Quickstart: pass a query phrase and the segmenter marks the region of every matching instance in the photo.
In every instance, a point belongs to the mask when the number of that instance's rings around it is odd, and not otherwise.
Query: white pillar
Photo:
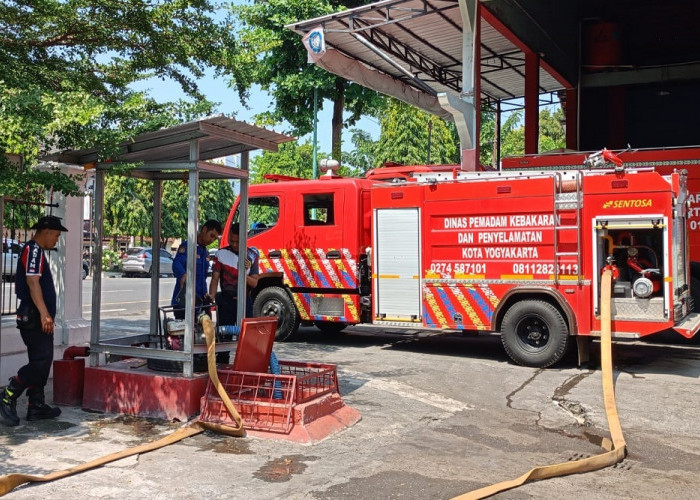
[[[53,202],[59,206],[52,208],[52,214],[61,218],[63,225],[69,230],[61,235],[56,250],[48,253],[51,271],[54,279],[57,295],[57,312],[55,320],[54,341],[55,345],[60,346],[81,345],[90,341],[90,321],[83,318],[82,269],[84,205],[83,197],[67,197],[59,193],[54,193]],[[83,169],[75,166],[59,165],[60,170],[65,174],[74,175],[84,173]],[[78,186],[84,188],[84,180]]]

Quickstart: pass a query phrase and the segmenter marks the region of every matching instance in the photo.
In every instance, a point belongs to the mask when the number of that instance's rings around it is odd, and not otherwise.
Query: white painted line
[[[414,400],[434,407],[450,413],[455,413],[462,410],[471,410],[475,407],[467,403],[449,398],[439,394],[423,391],[414,387],[399,381],[376,378],[369,378],[366,374],[344,370],[339,374],[342,379],[345,374],[351,374],[351,378],[363,382],[364,386],[391,393],[401,397]]]
[[[107,305],[114,305],[131,304],[148,303],[152,302],[149,300],[145,300],[141,301],[123,302],[101,303],[102,306]],[[159,303],[165,303],[169,304],[170,303],[170,299],[161,299],[160,298]],[[93,306],[90,304],[85,304],[84,303],[83,308],[90,308]]]
[[[128,310],[125,308],[121,308],[123,309],[104,309],[100,311],[101,313],[110,312],[117,312],[124,311]]]

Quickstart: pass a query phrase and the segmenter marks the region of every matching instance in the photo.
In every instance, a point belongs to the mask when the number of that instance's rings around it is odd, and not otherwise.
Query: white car
[[[8,238],[4,238],[2,241],[2,261],[0,261],[0,270],[3,278],[7,280],[12,279],[16,273],[17,265],[22,246],[18,241]]]
[[[126,277],[144,274],[150,276],[153,258],[152,254],[153,248],[134,247],[128,249],[122,258],[122,268],[123,276]],[[163,275],[173,275],[172,267],[173,261],[172,255],[166,249],[160,249],[160,273]]]

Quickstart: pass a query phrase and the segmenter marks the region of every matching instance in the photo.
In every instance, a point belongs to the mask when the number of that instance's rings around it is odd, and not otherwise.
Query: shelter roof
[[[289,25],[289,28],[302,35],[323,25],[326,44],[349,58],[359,61],[367,67],[390,76],[422,93],[462,92],[462,20],[458,0],[384,0],[379,2]],[[525,55],[519,47],[490,23],[499,21],[492,17],[492,21],[481,19],[481,91],[483,99],[505,101],[524,96],[524,75]],[[540,93],[554,92],[566,86],[542,66],[540,72]],[[382,58],[364,44],[362,38],[381,50],[388,58]],[[421,86],[422,81],[429,87]]]
[[[218,115],[141,134],[130,141],[120,144],[120,153],[110,160],[116,162],[190,162],[190,153],[191,141],[197,139],[199,147],[199,155],[198,160],[203,161],[219,158],[247,151],[262,149],[277,151],[279,144],[293,140],[295,138],[221,115]],[[98,162],[98,149],[89,149],[62,151],[45,156],[41,159],[82,165]]]

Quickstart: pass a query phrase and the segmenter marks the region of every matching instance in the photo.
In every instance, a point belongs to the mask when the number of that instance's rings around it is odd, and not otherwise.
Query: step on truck
[[[338,333],[348,325],[367,324],[500,333],[506,353],[518,364],[543,368],[559,361],[576,335],[580,340],[600,335],[600,274],[608,267],[615,276],[612,304],[614,338],[639,338],[671,328],[690,338],[700,327],[700,315],[692,312],[687,238],[688,196],[684,171],[663,175],[650,169],[629,169],[609,163],[610,169],[559,171],[464,172],[452,167],[395,167],[377,170],[362,179],[326,175],[314,181],[272,175],[268,182],[249,187],[249,244],[259,250],[261,278],[252,293],[254,316],[278,315],[277,340],[289,339],[301,324],[313,324],[326,333]],[[229,228],[239,218],[237,202],[231,209],[221,244],[227,245]]]

